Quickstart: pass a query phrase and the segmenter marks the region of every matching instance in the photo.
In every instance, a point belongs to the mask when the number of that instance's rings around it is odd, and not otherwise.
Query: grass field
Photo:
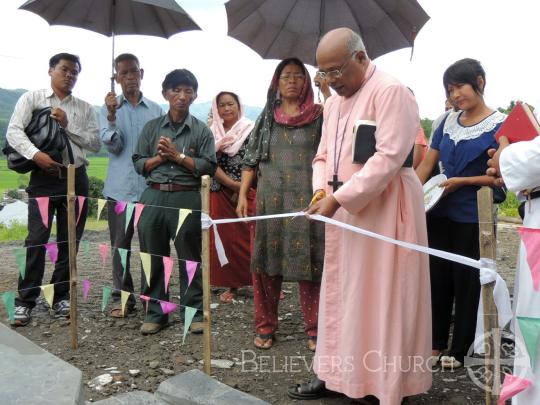
[[[4,191],[11,189],[16,189],[21,186],[26,187],[29,179],[29,174],[19,174],[8,169],[6,163],[5,159],[0,159],[0,199],[2,198]],[[105,181],[108,159],[107,157],[101,157],[93,156],[89,158],[90,164],[88,167],[88,173],[89,177],[96,177]]]

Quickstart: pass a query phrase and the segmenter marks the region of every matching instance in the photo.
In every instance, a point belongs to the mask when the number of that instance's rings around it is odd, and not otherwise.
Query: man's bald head
[[[361,87],[369,61],[361,37],[349,28],[339,28],[330,31],[321,38],[317,50],[316,55],[319,71],[324,74],[326,73],[328,83],[340,96],[349,97],[353,94]]]

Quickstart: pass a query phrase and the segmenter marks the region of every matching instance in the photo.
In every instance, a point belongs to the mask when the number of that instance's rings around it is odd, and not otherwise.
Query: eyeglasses
[[[356,51],[351,53],[349,59],[346,60],[340,68],[332,70],[326,72],[324,71],[318,70],[317,73],[320,78],[324,80],[333,79],[338,79],[342,77],[343,73],[344,70],[352,59],[355,54],[356,56]]]
[[[280,74],[279,79],[283,81],[287,81],[291,79],[291,77],[294,81],[299,80],[304,80],[304,74],[300,73],[295,73],[291,74],[287,74],[281,75]]]

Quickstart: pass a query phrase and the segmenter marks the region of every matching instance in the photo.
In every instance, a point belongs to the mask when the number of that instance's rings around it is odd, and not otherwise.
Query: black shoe
[[[289,387],[287,393],[289,398],[293,399],[302,400],[314,400],[328,396],[334,391],[327,390],[325,386],[325,382],[316,377],[307,383],[299,384]]]
[[[22,306],[15,306],[14,311],[14,318],[12,322],[11,321],[11,325],[16,326],[25,326],[30,322],[31,318],[31,313],[32,309],[28,307]]]
[[[61,300],[54,304],[53,304],[52,308],[54,312],[55,317],[69,317],[70,315],[70,304],[69,300]]]

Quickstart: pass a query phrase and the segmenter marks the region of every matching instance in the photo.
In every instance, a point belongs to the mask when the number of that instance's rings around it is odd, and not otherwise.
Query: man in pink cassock
[[[402,398],[429,390],[432,381],[430,364],[431,338],[430,283],[427,256],[392,244],[359,235],[328,224],[326,230],[324,269],[320,295],[318,343],[314,361],[315,380],[288,388],[289,396],[296,399],[316,399],[336,391],[355,399],[373,395],[383,404],[401,404]],[[342,28],[328,32],[321,40],[317,50],[318,70],[337,94],[326,101],[321,142],[313,164],[313,188],[316,196],[327,195],[311,205],[307,212],[328,217],[396,239],[426,246],[427,238],[422,187],[412,167],[412,153],[420,122],[416,101],[410,91],[396,79],[381,71],[368,59],[362,39],[350,29]]]

